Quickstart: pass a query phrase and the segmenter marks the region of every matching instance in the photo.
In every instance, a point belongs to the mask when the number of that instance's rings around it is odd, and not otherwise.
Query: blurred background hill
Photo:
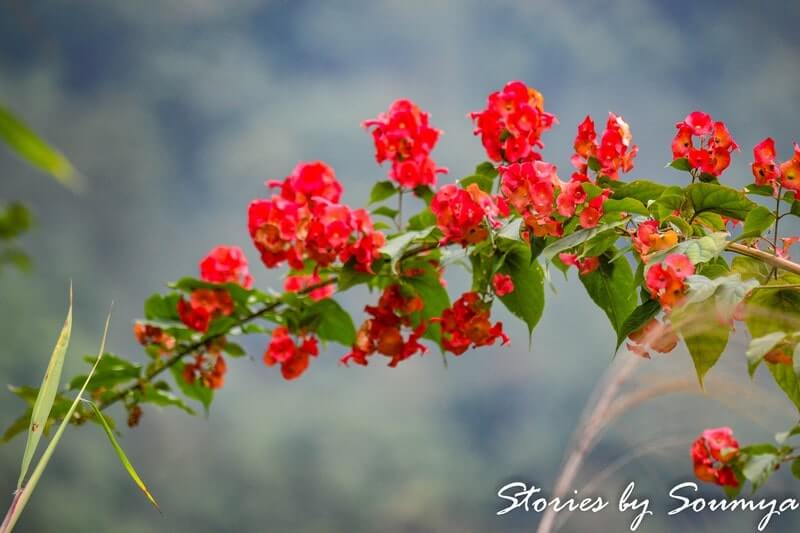
[[[748,184],[752,145],[770,134],[783,160],[800,137],[800,33],[800,4],[793,2],[352,2],[168,0],[114,1],[0,1],[0,99],[69,157],[88,179],[88,191],[74,195],[0,149],[0,200],[26,201],[36,216],[35,228],[21,241],[35,263],[32,273],[0,272],[0,383],[37,384],[65,312],[68,281],[76,290],[76,330],[66,373],[80,369],[80,355],[94,351],[109,300],[117,302],[109,345],[116,353],[145,358],[130,332],[144,299],[166,282],[196,271],[197,260],[216,243],[240,244],[248,254],[257,285],[279,287],[280,277],[262,267],[245,231],[248,201],[265,194],[264,180],[284,178],[298,160],[324,159],[335,168],[350,205],[365,204],[370,185],[387,173],[374,164],[371,138],[359,126],[401,96],[415,100],[445,132],[433,156],[451,171],[440,183],[465,175],[485,157],[466,115],[509,80],[518,78],[538,88],[562,124],[546,135],[544,155],[567,177],[575,127],[588,112],[601,124],[609,110],[624,115],[641,150],[630,176],[677,183],[685,176],[666,168],[675,123],[698,107],[725,121],[743,149],[723,178],[734,185]],[[513,345],[468,352],[444,368],[436,352],[389,370],[380,364],[347,369],[336,364],[343,350],[331,346],[299,381],[288,383],[259,361],[267,338],[247,342],[253,360],[235,360],[208,419],[147,409],[140,428],[124,432],[123,445],[161,504],[164,517],[152,511],[119,466],[96,426],[68,432],[17,530],[24,532],[177,532],[256,531],[295,532],[532,532],[539,518],[533,512],[494,516],[502,504],[494,493],[509,480],[523,479],[549,490],[593,384],[609,366],[614,340],[604,315],[592,306],[579,284],[555,272],[546,310],[529,347],[525,327],[499,308]],[[706,398],[695,394],[655,400],[620,418],[590,457],[574,488],[580,490],[609,464],[649,445],[656,448],[611,472],[596,492],[616,496],[630,479],[654,499],[692,475],[687,444],[707,425],[733,425],[744,440],[767,440],[794,421],[767,382],[767,393],[755,392],[743,378],[745,340],[734,338]],[[666,520],[662,505],[639,531],[753,531],[756,515],[698,516]],[[562,531],[626,531],[631,517],[610,512],[569,518]],[[685,348],[643,365],[639,380],[692,374]],[[21,438],[0,448],[1,493],[11,497],[23,443]],[[12,394],[0,390],[0,423],[8,425],[23,407]],[[781,475],[765,489],[767,495],[798,495],[798,484]],[[800,515],[774,518],[769,531],[797,531]],[[343,298],[356,313],[374,296],[354,290]],[[464,287],[463,278],[453,277],[451,294]]]

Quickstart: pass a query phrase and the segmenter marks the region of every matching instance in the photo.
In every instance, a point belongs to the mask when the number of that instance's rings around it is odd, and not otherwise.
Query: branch
[[[771,266],[779,268],[795,274],[800,275],[800,264],[795,263],[787,259],[782,258],[768,252],[752,247],[736,243],[730,243],[727,247],[728,250],[741,255],[761,260]]]

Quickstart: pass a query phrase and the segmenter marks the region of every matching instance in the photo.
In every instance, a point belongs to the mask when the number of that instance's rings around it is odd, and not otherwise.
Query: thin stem
[[[779,185],[776,197],[776,205],[774,213],[775,217],[774,227],[773,232],[773,250],[776,255],[778,252],[778,246],[780,213],[780,207],[782,192],[782,185]],[[774,276],[776,280],[778,276],[777,267],[773,266],[773,270],[769,273]]]
[[[397,214],[398,222],[398,231],[402,231],[403,227],[403,197],[404,189],[400,186],[398,196],[398,216]]]

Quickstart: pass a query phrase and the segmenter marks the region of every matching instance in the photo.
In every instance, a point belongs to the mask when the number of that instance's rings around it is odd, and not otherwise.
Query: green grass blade
[[[4,521],[0,528],[0,533],[10,533],[27,503],[52,456],[81,399],[105,352],[105,346],[111,316],[109,312],[106,322],[98,356],[85,381],[72,404],[35,467],[26,485],[16,493],[15,497]]]
[[[118,456],[120,461],[127,472],[132,479],[154,507],[160,512],[159,506],[149,490],[137,473],[116,439],[112,430],[109,426],[105,418],[94,402],[88,402],[93,408],[96,415],[99,419],[111,444]]]
[[[29,163],[40,170],[53,176],[56,180],[69,187],[79,187],[81,176],[65,156],[57,150],[49,145],[34,132],[19,118],[13,114],[6,108],[0,105],[0,140],[4,141],[9,147],[14,152]]]
[[[49,363],[32,410],[32,414],[28,429],[27,441],[23,456],[20,473],[17,485],[17,490],[22,486],[44,429],[54,402],[59,386],[63,365],[71,334],[72,324],[72,289],[70,286],[69,308],[65,321],[52,353]]]

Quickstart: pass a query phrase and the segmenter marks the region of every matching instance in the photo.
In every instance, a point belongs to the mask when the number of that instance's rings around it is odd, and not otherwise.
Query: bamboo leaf
[[[71,334],[72,324],[72,288],[70,287],[68,312],[65,321],[54,348],[38,394],[32,408],[32,413],[28,430],[28,436],[22,460],[20,473],[17,485],[17,489],[21,488],[51,411],[59,386],[63,365]]]
[[[135,470],[118,442],[101,411],[99,409],[96,404],[92,402],[87,402],[90,404],[101,423],[121,463],[129,475],[139,488],[145,495],[151,504],[160,512],[160,509],[156,501],[147,487]]]
[[[29,163],[42,171],[51,175],[58,181],[65,185],[74,187],[80,185],[78,180],[80,176],[65,156],[37,136],[22,120],[15,116],[6,108],[0,105],[0,140],[4,141],[10,149]]]
[[[35,467],[26,485],[16,492],[14,499],[6,517],[0,527],[0,533],[10,533],[19,518],[52,456],[82,397],[105,351],[105,345],[111,317],[110,312],[105,323],[104,331],[98,356],[82,387],[67,412],[50,442]]]

